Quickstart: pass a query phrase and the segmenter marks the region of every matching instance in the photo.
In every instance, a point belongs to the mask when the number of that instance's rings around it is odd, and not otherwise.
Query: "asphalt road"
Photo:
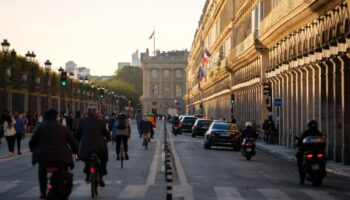
[[[246,161],[239,152],[228,148],[215,148],[208,150],[203,148],[203,137],[192,138],[189,133],[176,136],[169,134],[169,140],[173,155],[172,159],[175,169],[172,194],[174,199],[199,200],[264,199],[350,199],[350,180],[340,176],[328,174],[322,187],[313,187],[310,183],[303,186],[298,183],[297,170],[295,164],[263,151],[258,150],[257,155],[250,161]],[[109,151],[108,174],[105,178],[106,188],[100,188],[98,199],[145,199],[149,200],[160,199],[166,199],[166,186],[164,170],[164,156],[163,152],[164,130],[163,125],[159,122],[155,137],[150,144],[147,150],[143,149],[134,124],[129,149],[130,160],[125,162],[125,168],[121,170],[119,161],[115,161],[115,145],[109,144]],[[37,173],[37,166],[31,166],[31,155],[27,152],[22,155],[4,159],[0,159],[0,200],[15,199],[38,199],[39,191]],[[85,176],[82,172],[83,164],[77,161],[74,171],[74,187],[70,199],[90,199],[90,185],[85,183]]]

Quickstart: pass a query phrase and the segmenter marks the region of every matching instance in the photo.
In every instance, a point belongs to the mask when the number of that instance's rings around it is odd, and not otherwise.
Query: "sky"
[[[53,70],[57,70],[60,66],[64,67],[66,62],[72,60],[80,67],[90,68],[91,75],[112,75],[117,68],[117,62],[131,62],[131,54],[138,50],[144,53],[147,47],[153,52],[153,39],[148,40],[155,27],[156,49],[163,51],[190,49],[193,41],[205,0],[0,0],[0,40],[7,39],[18,54],[23,55],[28,51],[35,51],[37,60],[42,65],[48,58],[52,63]]]

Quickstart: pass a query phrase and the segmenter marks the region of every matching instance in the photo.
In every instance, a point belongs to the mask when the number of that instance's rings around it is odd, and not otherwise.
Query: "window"
[[[167,69],[163,71],[163,77],[165,78],[169,78],[170,76],[170,71]]]
[[[169,97],[170,95],[170,88],[168,84],[165,84],[163,87],[163,96],[165,97]]]
[[[151,87],[151,96],[158,96],[158,85],[156,84],[152,84]]]
[[[182,78],[182,70],[176,70],[175,74],[176,72],[175,77],[178,78]]]
[[[181,86],[178,84],[176,84],[175,89],[175,93],[176,97],[181,97],[182,95]]]
[[[158,70],[154,69],[152,71],[152,78],[158,78]]]

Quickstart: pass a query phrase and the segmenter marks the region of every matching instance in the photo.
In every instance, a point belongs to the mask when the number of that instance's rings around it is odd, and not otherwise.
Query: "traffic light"
[[[61,87],[66,87],[67,85],[67,72],[66,71],[62,71],[61,74]]]
[[[102,101],[105,97],[104,94],[104,90],[102,89],[100,89],[99,92],[99,97]]]
[[[268,82],[267,82],[263,84],[263,94],[270,97],[272,96],[272,91],[271,84]]]
[[[235,95],[233,94],[231,94],[231,98],[230,101],[231,105],[234,105],[235,103]]]

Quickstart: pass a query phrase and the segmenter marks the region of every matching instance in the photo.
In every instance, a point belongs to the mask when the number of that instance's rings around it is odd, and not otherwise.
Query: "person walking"
[[[38,172],[40,189],[40,199],[46,199],[47,183],[48,181],[46,169],[50,167],[57,167],[64,171],[68,170],[69,166],[72,170],[74,166],[73,158],[73,154],[78,154],[78,142],[74,138],[67,128],[61,125],[57,120],[58,111],[51,109],[45,112],[44,116],[45,120],[44,123],[36,128],[29,142],[29,146],[30,150],[33,154],[32,164],[39,164]]]
[[[19,113],[17,112],[15,112],[15,122],[14,127],[16,131],[15,138],[15,139],[17,143],[17,154],[19,155],[23,154],[21,152],[21,141],[25,133],[25,128],[24,123]]]
[[[16,131],[14,127],[15,122],[13,118],[12,118],[10,114],[6,114],[4,120],[4,136],[6,137],[7,145],[8,143],[9,156],[15,155],[14,154],[15,137]]]
[[[113,139],[115,140],[116,144],[116,152],[117,156],[116,160],[119,160],[120,158],[120,154],[121,142],[123,142],[124,151],[125,155],[125,159],[127,160],[129,159],[128,150],[128,138],[129,138],[131,133],[131,129],[129,121],[127,118],[127,115],[123,113],[122,113],[118,115],[118,120],[116,120],[113,129]]]
[[[138,109],[136,116],[135,115],[138,131],[140,139],[142,137],[141,126],[140,128],[141,124],[141,120],[143,119],[143,114],[141,113],[141,109]]]
[[[105,184],[103,176],[107,174],[108,151],[107,144],[111,139],[104,120],[98,119],[98,112],[96,107],[92,106],[88,108],[88,116],[80,121],[77,134],[78,138],[80,142],[79,153],[79,158],[86,163],[83,171],[86,175],[86,182],[90,182],[90,161],[89,159],[91,154],[96,153],[100,159],[100,163],[99,170],[100,176],[99,185],[104,188]]]

